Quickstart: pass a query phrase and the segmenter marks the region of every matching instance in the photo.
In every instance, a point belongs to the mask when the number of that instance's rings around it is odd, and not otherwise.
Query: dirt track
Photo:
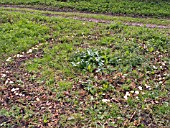
[[[51,8],[51,9],[47,7],[40,7],[42,8],[28,6],[14,5],[4,5],[0,4],[0,7],[11,8],[20,8],[34,10],[50,11],[57,12],[75,12],[73,11],[77,12],[77,11],[69,9],[63,9],[55,8]],[[141,27],[154,28],[166,29],[170,29],[170,25],[164,25],[150,24],[146,24],[138,22],[125,22],[122,24],[130,26],[137,26]],[[84,18],[76,16],[75,18],[75,16],[73,17],[69,16],[69,18],[72,18],[76,20],[86,21],[98,23],[112,23],[115,21],[108,20],[104,20],[92,18]],[[56,14],[47,14],[43,13],[47,16],[59,16]],[[85,14],[93,14],[91,13],[82,13]],[[107,13],[106,16],[108,16]],[[65,17],[67,16],[62,16]],[[141,18],[143,18],[142,16]]]

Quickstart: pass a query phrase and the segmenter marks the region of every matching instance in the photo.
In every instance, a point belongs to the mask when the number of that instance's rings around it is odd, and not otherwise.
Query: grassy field
[[[169,126],[169,118],[170,110],[169,106],[170,86],[170,29],[140,27],[124,25],[124,22],[130,22],[133,18],[121,17],[123,18],[99,15],[72,13],[36,11],[25,9],[18,9],[0,8],[0,103],[0,127],[69,127],[86,127],[95,127],[99,128],[104,127],[130,127],[141,127],[139,128],[152,127],[157,128]],[[169,25],[169,20],[151,18],[147,20],[136,18],[134,22],[150,23],[154,24],[157,19],[157,24],[165,25]],[[74,16],[84,18],[94,18],[96,19],[114,21],[110,23],[98,23],[73,19]]]
[[[149,18],[139,18],[135,17],[135,18],[133,17],[117,16],[97,14],[84,13],[78,12],[53,12],[49,11],[37,10],[29,8],[23,8],[19,7],[13,8],[5,8],[1,7],[1,9],[11,11],[17,11],[15,12],[19,11],[25,13],[23,12],[36,13],[34,12],[39,13],[42,15],[57,16],[61,16],[63,17],[75,19],[76,17],[80,19],[95,19],[100,21],[101,19],[101,21],[116,22],[123,23],[121,24],[128,23],[141,23],[145,25],[147,24],[162,25],[169,26],[170,28],[170,20],[166,19]],[[29,7],[31,7],[30,5]]]
[[[24,5],[22,4],[31,5],[46,5],[50,7],[48,8],[53,10],[55,8],[50,8],[53,7],[60,9],[69,10],[74,10],[83,11],[97,13],[106,13],[116,15],[121,15],[138,16],[142,16],[159,17],[159,18],[163,17],[170,18],[170,2],[167,1],[169,0],[147,0],[149,1],[143,0],[86,0],[88,1],[82,0],[69,0],[69,2],[63,2],[55,0],[10,0],[0,0],[0,3],[3,4],[15,4]],[[41,7],[43,6],[39,6],[39,8]]]

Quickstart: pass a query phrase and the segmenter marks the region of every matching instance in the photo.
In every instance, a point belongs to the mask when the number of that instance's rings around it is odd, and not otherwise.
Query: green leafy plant
[[[96,70],[96,72],[97,72],[101,71],[104,67],[105,64],[107,64],[109,59],[105,53],[101,51],[90,49],[85,50],[87,51],[77,52],[73,57],[73,58],[72,62],[71,62],[73,66],[78,68],[81,69],[92,72],[92,71]]]

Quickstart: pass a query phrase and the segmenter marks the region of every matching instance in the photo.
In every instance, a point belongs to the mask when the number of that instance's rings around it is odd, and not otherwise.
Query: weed
[[[102,70],[104,66],[105,65],[107,64],[109,59],[106,54],[107,53],[103,53],[105,52],[89,49],[86,50],[86,51],[75,53],[75,55],[71,58],[73,58],[72,62],[71,62],[74,67],[78,67],[78,68],[92,72],[93,72],[95,69],[97,73],[98,72]]]

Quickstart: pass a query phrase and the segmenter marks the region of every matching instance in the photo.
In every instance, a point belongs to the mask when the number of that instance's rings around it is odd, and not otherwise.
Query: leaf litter
[[[11,111],[10,108],[14,105],[13,112],[18,112],[18,115],[14,116],[0,116],[0,124],[4,123],[11,124],[16,127],[32,126],[43,127],[51,127],[64,126],[65,122],[69,126],[75,126],[80,127],[87,124],[93,124],[92,118],[86,115],[94,115],[97,121],[95,125],[99,125],[119,127],[123,125],[125,127],[133,125],[138,127],[142,124],[149,127],[157,127],[157,123],[162,120],[156,120],[153,113],[154,105],[162,105],[166,107],[168,100],[166,96],[162,95],[158,95],[154,92],[154,88],[159,88],[164,91],[165,90],[165,83],[168,79],[168,74],[169,74],[167,61],[164,61],[160,58],[170,55],[167,53],[153,52],[152,65],[154,72],[149,71],[145,74],[147,78],[146,83],[142,83],[144,79],[143,74],[134,67],[134,69],[139,77],[134,79],[134,77],[128,72],[124,73],[116,71],[112,71],[111,73],[95,72],[97,70],[93,70],[84,74],[78,74],[77,77],[78,81],[72,78],[62,79],[62,75],[57,77],[57,81],[63,81],[58,85],[56,82],[56,86],[63,86],[65,81],[69,81],[73,83],[72,88],[64,91],[60,91],[58,99],[54,98],[57,94],[47,88],[44,81],[37,82],[36,79],[42,76],[38,73],[36,74],[26,71],[22,64],[28,60],[36,58],[43,58],[44,52],[37,44],[36,46],[23,53],[15,55],[2,64],[0,68],[1,83],[0,90],[1,98],[0,96],[1,109],[5,109]],[[146,95],[146,90],[149,90],[149,97],[143,99],[145,104],[140,102],[141,97]],[[107,117],[107,113],[112,113],[113,117],[105,119]],[[147,81],[153,80],[156,85],[151,85]],[[162,126],[169,121],[168,117],[164,117],[167,122],[162,122]],[[127,81],[130,86],[123,86]],[[155,98],[151,95],[156,95]],[[75,123],[71,124],[72,120]],[[137,100],[130,100],[135,98]]]

